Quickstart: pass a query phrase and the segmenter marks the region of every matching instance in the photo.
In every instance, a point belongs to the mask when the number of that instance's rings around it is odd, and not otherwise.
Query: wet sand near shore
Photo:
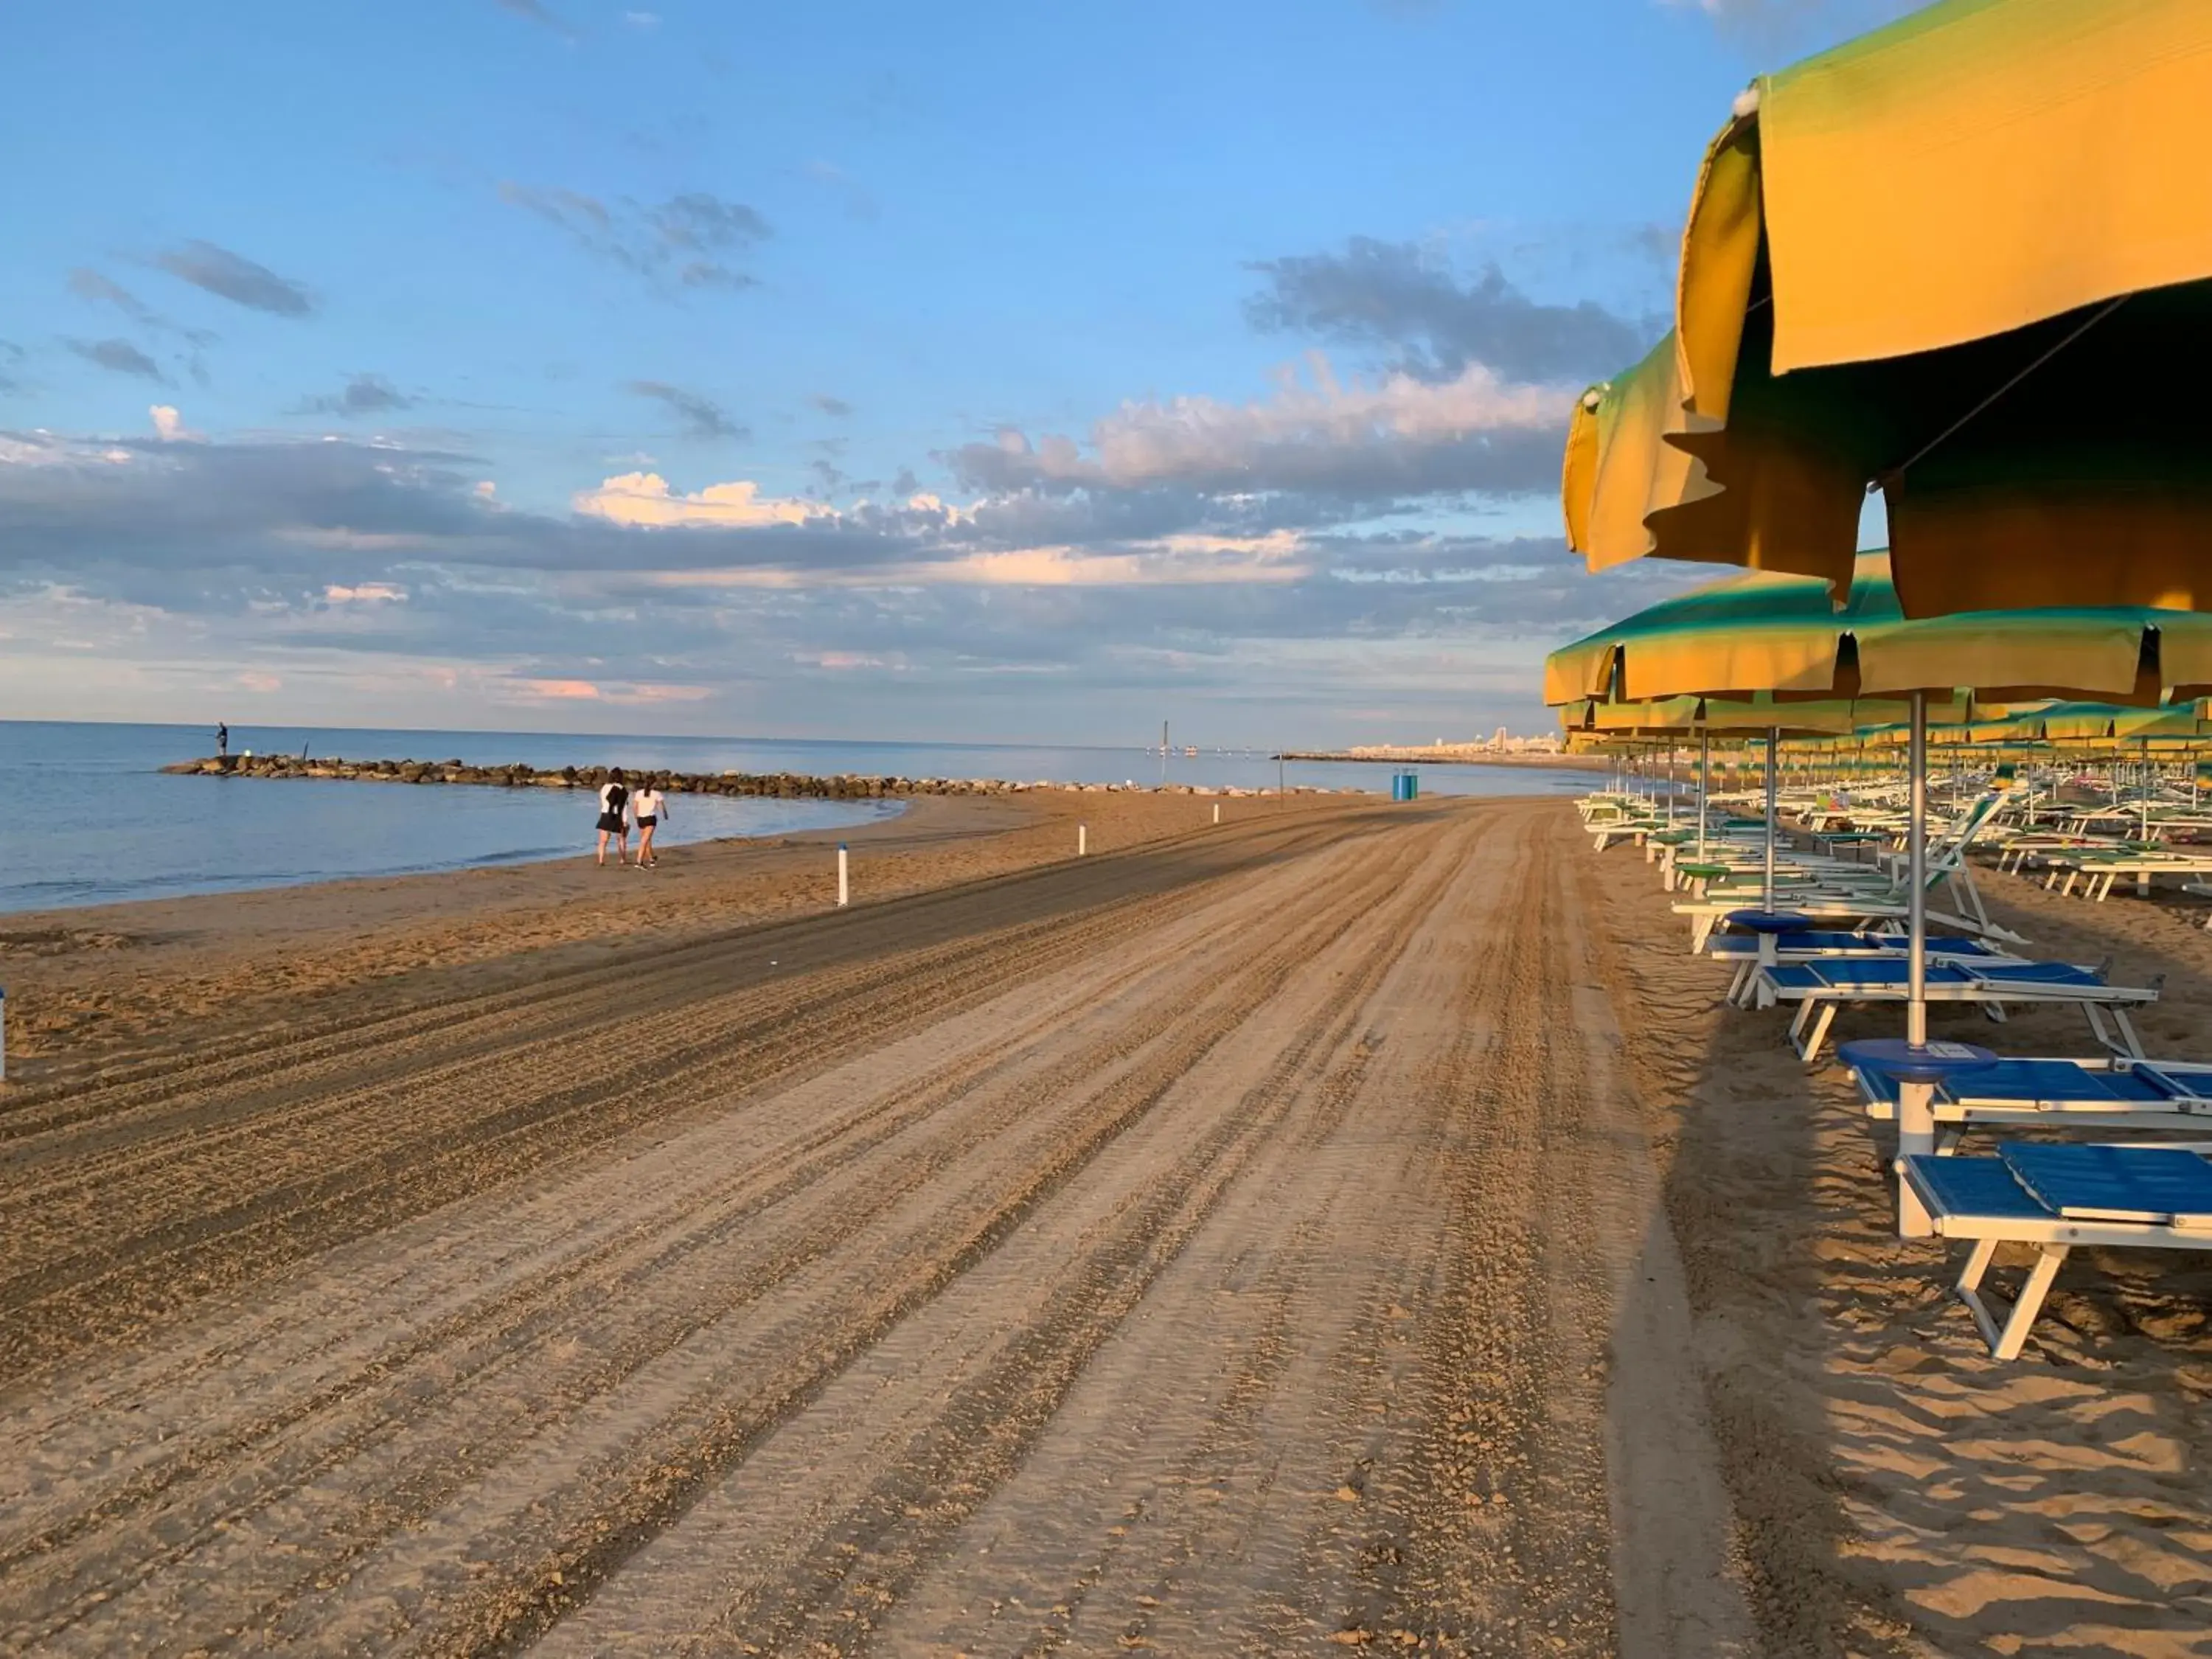
[[[552,866],[228,899],[67,918],[124,942],[55,940],[9,970],[58,1014],[109,990],[111,1020],[53,1029],[0,1101],[0,1647],[25,1651],[869,1654],[1315,1653],[1355,1647],[1478,1655],[2207,1652],[2212,1485],[2203,1479],[2212,1281],[2188,1264],[2123,1255],[2069,1267],[2027,1363],[1994,1367],[1945,1295],[1941,1249],[1890,1238],[1875,1145],[1834,1078],[1799,1067],[1773,1019],[1731,1012],[1634,852],[1596,855],[1559,800],[1255,804],[1213,830],[1202,799],[1088,797],[1095,857],[1060,855],[1071,814],[885,824],[854,909],[824,911],[823,845],[703,851],[680,880]],[[2066,902],[1988,877],[1992,902],[2051,952],[2173,975],[2143,1029],[2160,1052],[2203,1053],[2212,944],[2159,904]],[[2082,1053],[2079,1023],[2042,1012],[2002,1033],[2008,1049]],[[188,992],[209,1001],[187,1018],[139,1007]]]
[[[302,1019],[358,1018],[362,1012],[507,983],[653,942],[675,944],[741,923],[820,912],[835,903],[835,845],[850,843],[858,903],[1050,863],[1073,854],[1079,821],[1097,853],[1188,830],[1210,821],[1208,799],[1144,793],[1040,792],[1018,797],[919,798],[895,818],[842,830],[662,848],[656,869],[641,873],[596,864],[585,833],[574,858],[0,916],[0,976],[9,988],[10,1063],[19,1081],[100,1076],[128,1055],[297,1030]],[[1228,817],[1306,809],[1317,798],[1292,796],[1285,807],[1249,798],[1221,802]]]

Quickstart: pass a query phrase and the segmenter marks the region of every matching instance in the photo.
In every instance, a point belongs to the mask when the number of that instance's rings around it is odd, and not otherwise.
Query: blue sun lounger
[[[2179,1149],[2103,1146],[2006,1144],[1992,1157],[1911,1156],[1903,1160],[1905,1177],[1941,1237],[1972,1242],[1972,1249],[1954,1286],[1995,1358],[2016,1359],[2060,1267],[2074,1247],[2087,1245],[2212,1250],[2212,1167],[2197,1152]],[[2032,1244],[2039,1256],[2010,1306],[1982,1285],[1999,1244]]]
[[[1948,1072],[1931,1087],[1939,1155],[1950,1153],[1968,1129],[1979,1126],[2076,1127],[2102,1133],[2118,1129],[2212,1133],[2212,1064],[2115,1057],[2101,1059],[2010,1058]],[[1899,1086],[1893,1073],[1862,1064],[1852,1069],[1870,1120],[1894,1121]]]
[[[1910,946],[1907,935],[1887,933],[1808,929],[1771,935],[1772,960],[1783,963],[1832,958],[1873,959],[1903,956]],[[1739,933],[1715,933],[1705,940],[1705,954],[1717,961],[1733,964],[1735,971],[1727,996],[1729,1001],[1747,1006],[1760,958],[1760,936]],[[1927,941],[1929,960],[2015,961],[2019,959],[1983,940],[1932,935]]]
[[[2058,963],[1929,961],[1926,967],[1925,992],[1929,1003],[1971,1003],[1993,1020],[2003,1020],[2006,1003],[2069,1004],[2081,1007],[2102,1048],[2136,1059],[2145,1057],[2125,1009],[2157,1000],[2160,988],[2111,986],[2099,969]],[[1909,963],[1903,959],[1884,958],[1763,964],[1756,969],[1755,989],[1759,1006],[1789,1001],[1799,1005],[1789,1032],[1793,1048],[1808,1065],[1817,1058],[1838,1007],[1850,1003],[1904,1001],[1908,994]]]

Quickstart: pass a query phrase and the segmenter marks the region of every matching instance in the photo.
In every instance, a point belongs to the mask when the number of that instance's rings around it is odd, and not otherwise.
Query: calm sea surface
[[[570,792],[466,787],[419,787],[328,781],[268,781],[161,775],[161,766],[213,752],[212,731],[200,727],[0,721],[0,767],[14,805],[0,871],[0,912],[520,861],[589,850],[596,801]],[[547,766],[606,764],[696,772],[739,770],[1086,782],[1161,781],[1161,756],[1140,750],[232,726],[231,749],[361,759],[398,758]],[[896,815],[898,804],[676,797],[660,838],[666,843],[854,825]],[[1420,787],[1429,794],[1575,793],[1589,787],[1589,775],[1530,769],[1424,765]],[[1278,765],[1261,755],[1176,754],[1165,762],[1169,782],[1273,787]],[[1288,783],[1388,790],[1392,766],[1288,763]]]

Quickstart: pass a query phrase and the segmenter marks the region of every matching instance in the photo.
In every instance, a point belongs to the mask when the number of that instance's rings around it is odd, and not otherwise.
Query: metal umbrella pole
[[[1911,887],[1908,903],[1909,953],[1907,1041],[1917,1048],[1926,1042],[1926,904],[1927,727],[1925,692],[1915,690],[1911,696],[1908,871]]]
[[[1707,848],[1707,826],[1709,816],[1710,764],[1710,732],[1700,732],[1698,836],[1698,856],[1699,862],[1705,862]]]
[[[1927,725],[1925,692],[1911,692],[1909,750],[1908,906],[1908,968],[1907,1042],[1913,1050],[1924,1049],[1927,1041],[1926,965],[1927,956],[1926,910]],[[1905,1158],[1931,1154],[1936,1150],[1931,1082],[1899,1079],[1898,1110],[1898,1154],[1899,1231],[1903,1237],[1927,1237],[1932,1233],[1932,1223],[1905,1177]]]
[[[1778,727],[1769,727],[1766,742],[1765,815],[1765,842],[1762,894],[1762,911],[1772,915],[1776,907],[1778,787],[1777,758],[1778,748]]]
[[[2150,841],[2150,808],[2154,775],[2149,758],[2149,741],[2147,737],[2139,740],[2143,769],[2142,800],[2140,818],[2142,840],[2147,846]]]

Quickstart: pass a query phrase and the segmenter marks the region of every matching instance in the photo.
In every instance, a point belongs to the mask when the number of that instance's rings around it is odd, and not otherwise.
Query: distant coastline
[[[1326,763],[1474,765],[1560,769],[1584,771],[1602,770],[1602,767],[1593,766],[1589,757],[1541,750],[1524,751],[1499,750],[1476,744],[1443,744],[1437,745],[1366,745],[1342,750],[1285,750],[1278,757],[1285,761]]]

